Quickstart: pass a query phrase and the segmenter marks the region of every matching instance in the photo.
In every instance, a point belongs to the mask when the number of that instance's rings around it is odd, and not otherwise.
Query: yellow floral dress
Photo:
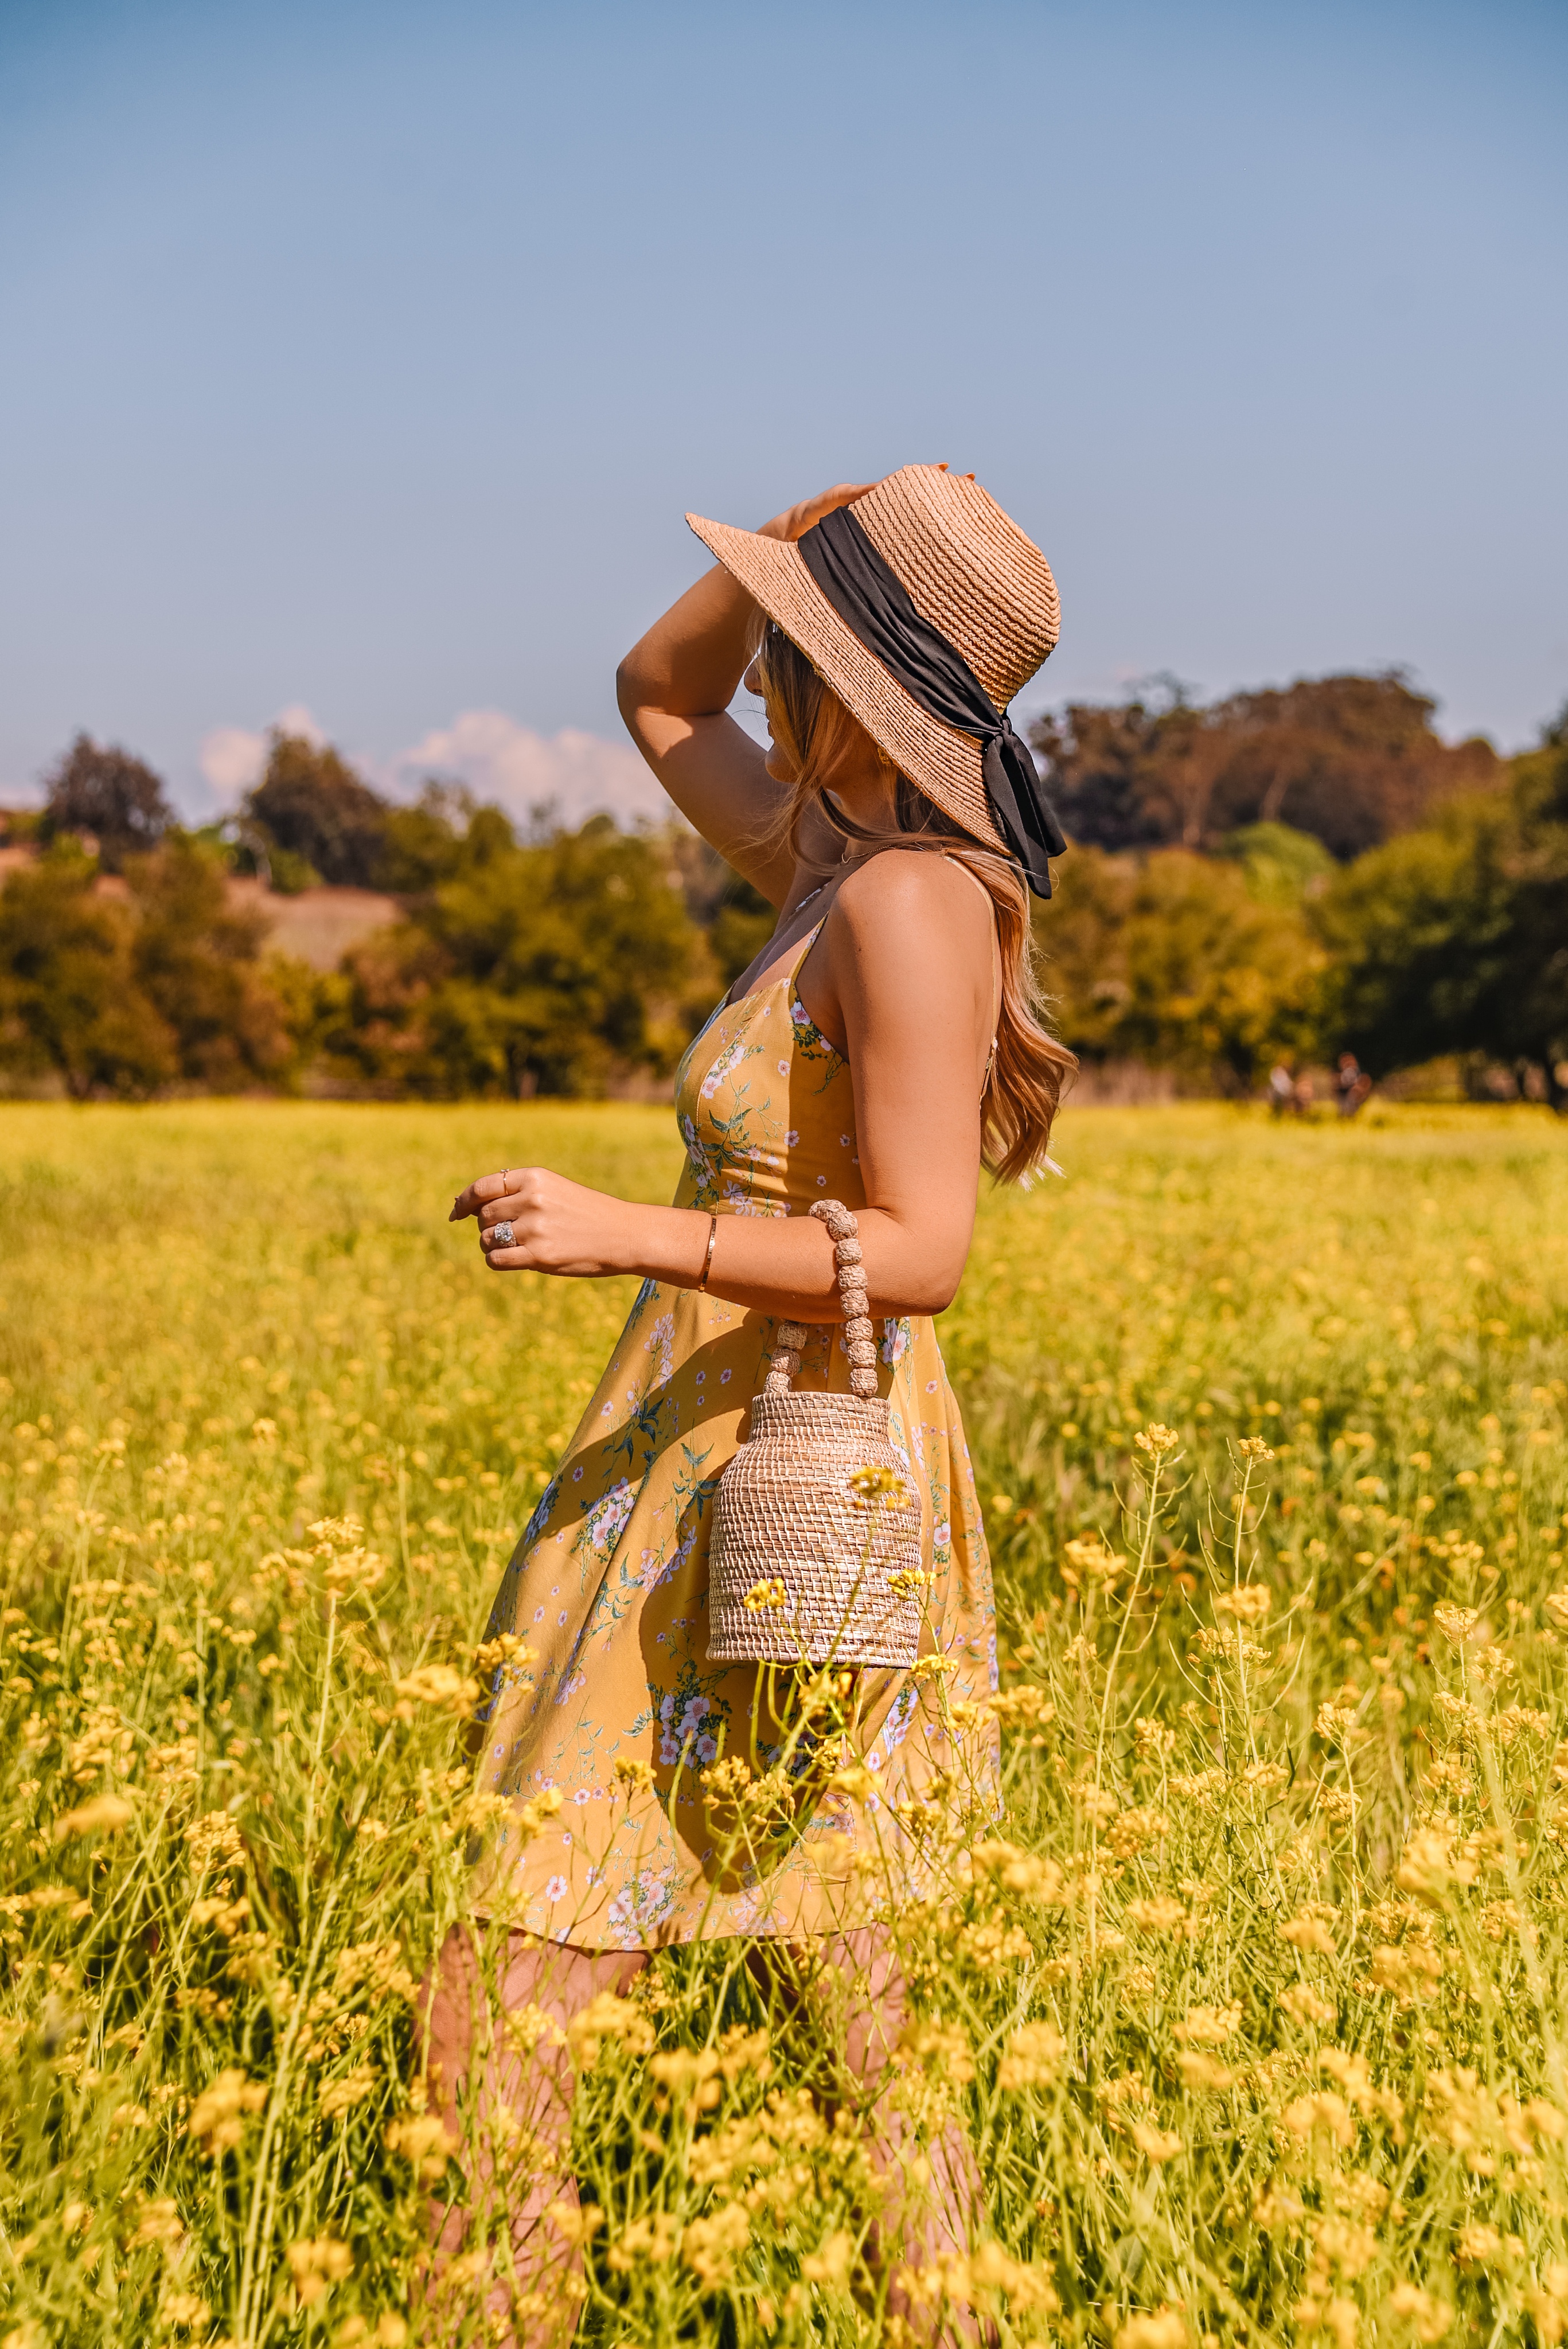
[[[774,1319],[712,1297],[649,1280],[640,1290],[597,1392],[522,1537],[495,1599],[487,1635],[518,1634],[528,1650],[499,1666],[484,1716],[480,1785],[512,1799],[479,1864],[479,1900],[535,1931],[586,1948],[644,1948],[699,1937],[841,1930],[917,1888],[931,1805],[994,1809],[995,1733],[958,1723],[996,1682],[994,1614],[989,1558],[961,1418],[929,1319],[884,1320],[878,1370],[894,1441],[921,1501],[924,1566],[933,1573],[920,1660],[913,1673],[866,1669],[855,1680],[852,1791],[805,1765],[812,1740],[784,1742],[789,1674],[708,1663],[708,1549],[714,1488],[739,1444],[773,1349]],[[688,1157],[675,1203],[722,1214],[786,1216],[826,1196],[863,1206],[851,1070],[806,1015],[794,985],[815,929],[787,975],[714,1012],[686,1054],[677,1082],[677,1114]],[[799,1785],[794,1806],[739,1837],[703,1776],[727,1756],[760,1777],[783,1755]],[[796,1385],[847,1391],[849,1369],[839,1331],[814,1332]]]

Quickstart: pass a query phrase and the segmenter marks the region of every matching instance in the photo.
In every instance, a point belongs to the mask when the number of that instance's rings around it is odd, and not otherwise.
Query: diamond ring
[[[513,1224],[509,1221],[503,1221],[494,1226],[491,1236],[493,1244],[499,1247],[511,1248],[514,1244],[514,1235]]]

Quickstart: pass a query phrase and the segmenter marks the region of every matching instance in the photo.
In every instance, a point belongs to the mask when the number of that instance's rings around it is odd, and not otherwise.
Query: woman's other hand
[[[596,1277],[623,1269],[615,1246],[627,1212],[625,1204],[543,1168],[527,1167],[484,1175],[472,1183],[455,1200],[449,1221],[475,1216],[487,1265],[492,1270],[534,1270],[560,1276]],[[495,1233],[503,1224],[511,1226],[510,1244],[497,1246]]]
[[[873,482],[842,483],[791,507],[762,526],[758,534],[791,543],[795,542],[830,512],[857,501],[878,484]]]

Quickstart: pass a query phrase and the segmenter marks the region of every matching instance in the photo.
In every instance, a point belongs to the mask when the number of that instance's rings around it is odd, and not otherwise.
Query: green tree
[[[1324,891],[1335,867],[1334,859],[1315,836],[1274,821],[1244,825],[1220,838],[1217,853],[1241,864],[1249,890],[1262,903],[1298,906]]]
[[[1402,671],[1375,676],[1346,674],[1239,693],[1199,707],[1174,679],[1160,679],[1119,705],[1074,704],[1032,729],[1064,826],[1074,840],[1114,850],[1174,844],[1204,849],[1240,826],[1282,823],[1320,841],[1334,858],[1344,860],[1420,823],[1447,795],[1503,781],[1502,765],[1484,740],[1447,746],[1432,728],[1435,702],[1413,690]]]
[[[1325,1002],[1325,1031],[1378,1076],[1449,1054],[1473,1054],[1542,1071],[1548,1096],[1561,1111],[1568,1104],[1568,743],[1561,724],[1548,731],[1539,750],[1514,761],[1510,792],[1466,797],[1442,809],[1434,823],[1370,853],[1339,874],[1312,913],[1332,959]]]
[[[271,737],[264,778],[245,798],[241,822],[241,843],[275,885],[296,890],[318,880],[336,885],[370,888],[379,885],[389,805],[329,746],[318,746],[304,737],[275,729]]]
[[[153,846],[176,821],[161,779],[149,766],[119,746],[99,746],[82,731],[46,780],[47,799],[37,833],[45,842],[67,834],[89,835],[104,871],[119,872],[127,856]]]
[[[133,966],[133,917],[126,904],[96,893],[97,864],[63,841],[41,859],[11,872],[0,891],[0,1069],[24,1079],[57,1074],[72,1098],[84,1100],[99,1091],[141,1097],[172,1079],[179,1067],[178,1040],[136,982]]]
[[[510,821],[499,807],[478,803],[465,787],[431,779],[414,804],[389,806],[386,812],[384,842],[378,885],[403,897],[423,898],[439,886],[515,847],[515,836]]]
[[[658,838],[620,833],[607,816],[545,842],[518,844],[498,811],[479,811],[461,835],[458,870],[411,903],[407,920],[365,943],[346,957],[347,999],[329,1042],[338,1061],[379,1081],[428,1096],[594,1092],[618,1071],[639,1067],[668,1074],[686,1040],[681,995],[693,969],[698,939]],[[429,839],[424,853],[437,864],[447,853]]]
[[[235,913],[228,905],[223,860],[186,835],[176,833],[151,855],[130,862],[126,873],[137,915],[132,938],[131,965],[135,984],[174,1040],[178,1076],[214,1092],[233,1091],[249,1082],[274,1080],[286,1072],[294,1052],[283,1000],[260,961],[267,928],[265,916],[254,910]]]
[[[1497,990],[1495,1030],[1502,1058],[1542,1069],[1550,1100],[1560,1113],[1568,1113],[1568,708],[1544,733],[1541,750],[1515,761],[1514,803],[1518,828],[1511,874],[1511,916],[1508,963]]]
[[[754,958],[777,926],[777,909],[701,836],[682,824],[670,827],[664,837],[691,919],[705,934],[719,983],[727,990]]]
[[[14,870],[0,891],[0,1067],[16,1077],[57,1074],[74,1099],[103,1092],[141,1097],[180,1080],[216,1092],[285,1075],[295,1049],[280,990],[258,959],[265,924],[228,911],[221,862],[177,832],[149,854],[130,859],[115,894],[105,893],[95,861],[63,841],[35,863]]]
[[[1086,1061],[1129,1059],[1177,1070],[1193,1082],[1246,1092],[1271,1057],[1302,1049],[1311,1034],[1324,956],[1296,906],[1259,899],[1238,865],[1169,849],[1137,861],[1079,848],[1062,864],[1059,897],[1038,918],[1037,932],[1059,1035]]]

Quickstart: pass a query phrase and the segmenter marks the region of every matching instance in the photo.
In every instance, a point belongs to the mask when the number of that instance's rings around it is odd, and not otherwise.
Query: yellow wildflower
[[[1130,2134],[1135,2144],[1152,2164],[1161,2165],[1176,2158],[1183,2149],[1183,2140],[1178,2134],[1162,2130],[1156,2125],[1142,2120],[1131,2123]]]
[[[545,1787],[526,1801],[516,1805],[514,1815],[514,1826],[521,1842],[526,1843],[540,1832],[545,1821],[556,1816],[564,1806],[565,1798],[559,1787]]]
[[[414,2114],[392,2124],[386,2132],[387,2147],[413,2165],[425,2181],[432,2183],[441,2178],[451,2157],[458,2150],[458,2143],[437,2116]]]
[[[1127,1561],[1125,1556],[1112,1552],[1103,1535],[1097,1532],[1090,1532],[1067,1540],[1064,1546],[1064,1555],[1077,1576],[1093,1583],[1110,1583],[1125,1570]]]
[[[1002,1726],[1044,1726],[1054,1719],[1056,1708],[1043,1688],[1026,1683],[992,1694],[985,1702],[985,1707]]]
[[[1064,1899],[1064,1880],[1061,1868],[1054,1861],[997,1837],[973,1846],[970,1857],[975,1875],[996,1881],[1002,1889],[1044,1903],[1058,1903]]]
[[[371,2067],[362,2067],[322,2086],[318,2094],[318,2108],[323,2118],[329,2121],[339,2117],[373,2093],[379,2084],[378,2075]]]
[[[1134,1440],[1137,1446],[1157,1461],[1176,1448],[1179,1441],[1177,1432],[1159,1423],[1154,1423],[1147,1429],[1137,1432]]]
[[[333,2283],[342,2281],[353,2271],[352,2257],[348,2245],[329,2236],[298,2240],[288,2247],[286,2256],[296,2295],[302,2305],[312,2306]]]
[[[604,2224],[605,2211],[597,2204],[583,2205],[578,2202],[556,2199],[546,2206],[544,2215],[565,2241],[575,2247],[584,2243]]]
[[[165,2292],[160,2303],[159,2313],[165,2322],[184,2330],[202,2330],[209,2324],[211,2313],[208,2303],[197,2294],[173,2289]]]
[[[1240,2024],[1242,2012],[1241,2002],[1236,2000],[1221,2007],[1200,2005],[1190,2008],[1183,2021],[1176,2025],[1174,2034],[1179,2043],[1217,2045],[1232,2036]]]
[[[188,2122],[188,2133],[209,2157],[214,2158],[241,2142],[244,2115],[261,2111],[266,2104],[268,2091],[262,2083],[250,2083],[244,2070],[233,2068],[223,2070],[192,2105]]]
[[[56,1841],[99,1833],[113,1833],[127,1825],[134,1816],[133,1806],[121,1797],[105,1793],[60,1816],[55,1822],[53,1835]]]
[[[997,2085],[1003,2092],[1023,2091],[1049,2085],[1055,2078],[1066,2044],[1058,2031],[1049,2023],[1025,2023],[1013,2033],[997,2070]]]
[[[1332,2137],[1338,2145],[1348,2147],[1355,2140],[1355,2127],[1349,2109],[1341,2096],[1331,2091],[1316,2091],[1300,2096],[1286,2106],[1281,2116],[1282,2125],[1293,2134],[1304,2139],[1319,2130]]]
[[[615,2242],[605,2252],[607,2263],[615,2272],[628,2273],[640,2260],[660,2264],[674,2256],[680,2236],[680,2221],[670,2212],[659,2212],[629,2221]]]
[[[1119,1859],[1132,1858],[1148,1845],[1159,1840],[1169,1832],[1170,1822],[1167,1815],[1153,1806],[1130,1806],[1120,1811],[1109,1824],[1106,1838],[1112,1856]],[[1085,1798],[1092,1790],[1085,1789]]]
[[[957,2026],[945,2026],[936,2020],[914,2020],[906,2025],[892,2060],[902,2070],[918,2064],[929,2074],[960,2086],[974,2079],[974,2054],[964,2033]]]
[[[888,1588],[894,1597],[901,1599],[919,1597],[922,1592],[935,1588],[938,1578],[934,1571],[916,1568],[899,1568],[888,1578]]]
[[[1230,1615],[1240,1623],[1251,1624],[1262,1622],[1271,1611],[1272,1595],[1260,1584],[1247,1583],[1217,1594],[1213,1601],[1215,1612]]]
[[[425,1704],[462,1716],[472,1712],[483,1693],[478,1682],[446,1664],[434,1663],[421,1666],[399,1680],[395,1685],[402,1719],[411,1718],[411,1705]]]
[[[176,2203],[171,2199],[147,2200],[140,2206],[138,2225],[130,2239],[132,2247],[158,2243],[168,2244],[179,2242],[184,2232]]]
[[[566,2040],[574,2063],[579,2071],[591,2070],[597,2062],[605,2041],[619,2041],[635,2055],[645,2055],[653,2046],[655,2035],[652,2024],[638,2004],[607,1991],[600,1992],[573,2017],[566,2026]]]
[[[531,2057],[539,2044],[566,2045],[566,2036],[554,2016],[537,2004],[526,2004],[509,2010],[502,2021],[502,2034],[512,2052],[525,2060]]]
[[[854,1472],[847,1480],[849,1491],[862,1506],[880,1503],[897,1506],[906,1503],[912,1497],[908,1481],[896,1470],[883,1465],[865,1465]]]
[[[727,2282],[733,2274],[735,2261],[750,2241],[750,2220],[743,2206],[732,2202],[686,2226],[681,2238],[681,2258],[704,2287],[712,2289]]]
[[[826,2238],[818,2251],[802,2257],[801,2272],[805,2280],[832,2291],[848,2291],[854,2259],[854,2237],[846,2230],[837,2230]]]
[[[1125,1912],[1127,1920],[1139,1930],[1160,1935],[1168,1935],[1187,1919],[1188,1911],[1183,1902],[1167,1893],[1145,1899],[1135,1899],[1127,1903]]]
[[[1303,1951],[1332,1956],[1335,1953],[1335,1943],[1325,1919],[1333,1911],[1324,1911],[1319,1903],[1303,1909],[1282,1922],[1279,1929],[1281,1937]]]
[[[1116,2349],[1187,2349],[1190,2337],[1185,2319],[1176,2310],[1165,2308],[1153,2313],[1135,2313],[1118,2328],[1114,2337]]]
[[[1177,2062],[1183,2086],[1192,2093],[1224,2090],[1233,2085],[1236,2075],[1231,2068],[1220,2064],[1211,2056],[1198,2050],[1186,2050],[1179,2054]]]
[[[1428,2349],[1444,2337],[1451,2323],[1454,2312],[1449,2305],[1424,2289],[1409,2282],[1402,2282],[1390,2292],[1386,2304],[1389,2315],[1410,2327],[1416,2340]]]
[[[1441,1907],[1448,1892],[1455,1887],[1472,1883],[1476,1873],[1475,1860],[1465,1854],[1455,1856],[1451,1837],[1434,1828],[1422,1828],[1410,1836],[1395,1878],[1399,1888],[1433,1907]]]

